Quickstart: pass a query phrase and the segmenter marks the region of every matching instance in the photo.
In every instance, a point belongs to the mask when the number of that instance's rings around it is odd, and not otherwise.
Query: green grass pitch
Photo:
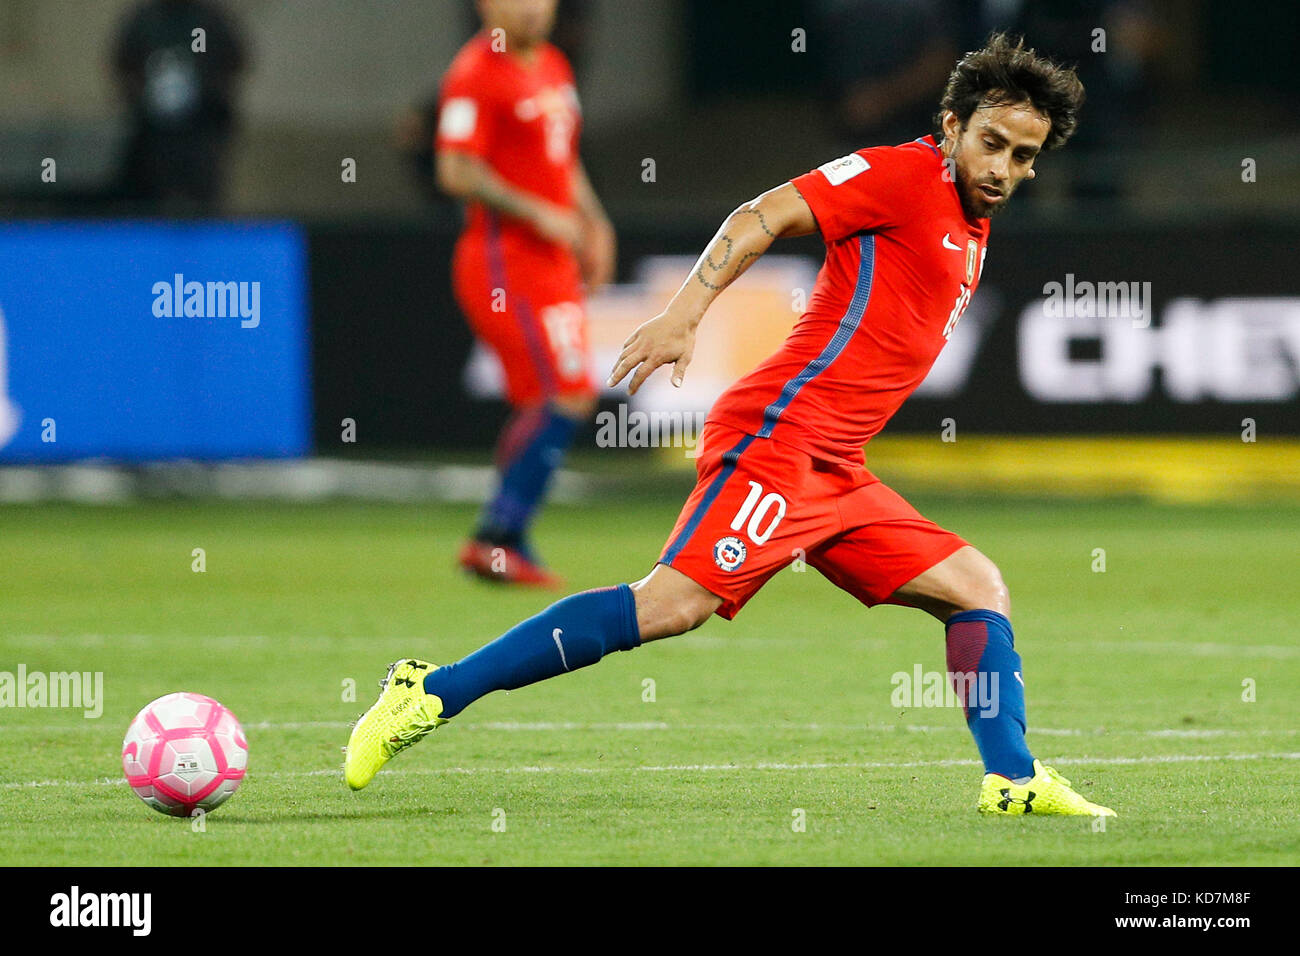
[[[464,654],[548,603],[546,594],[496,589],[456,574],[450,561],[473,509],[453,506],[146,503],[121,507],[15,506],[0,507],[0,671],[103,671],[106,704],[99,720],[65,709],[0,709],[0,865],[555,864],[1230,864],[1294,865],[1300,861],[1300,646],[1296,643],[1298,506],[1170,507],[1136,502],[916,501],[926,514],[972,540],[999,564],[1009,585],[1028,689],[1031,746],[1091,797],[1119,810],[1102,832],[1080,819],[983,819],[973,811],[981,771],[958,709],[893,706],[893,673],[944,669],[943,628],[917,610],[861,607],[813,572],[784,571],[740,615],[534,687],[488,697],[393,763],[365,792],[350,794],[341,781],[341,747],[390,659],[416,654],[441,662]],[[236,711],[251,743],[250,772],[238,794],[208,818],[205,832],[147,809],[121,781],[120,742],[129,720],[146,701],[178,689],[211,694]],[[659,550],[682,495],[626,503],[550,508],[537,530],[540,547],[575,590],[641,577]],[[206,572],[191,571],[193,548],[205,549]],[[1097,548],[1105,549],[1105,572],[1093,571]]]

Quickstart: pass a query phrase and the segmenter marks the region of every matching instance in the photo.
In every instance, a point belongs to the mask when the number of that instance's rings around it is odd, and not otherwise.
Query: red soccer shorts
[[[969,543],[925,518],[863,466],[822,460],[775,440],[758,438],[717,423],[709,423],[701,433],[696,485],[681,512],[659,561],[680,571],[723,600],[717,614],[730,620],[774,574],[800,559],[868,606],[890,602],[890,596],[902,586]]]
[[[515,406],[528,406],[556,396],[587,396],[596,393],[589,371],[589,348],[583,291],[578,267],[570,254],[540,244],[503,240],[497,231],[468,231],[457,243],[452,265],[454,294],[476,337],[492,349],[498,357],[505,373],[507,398]]]

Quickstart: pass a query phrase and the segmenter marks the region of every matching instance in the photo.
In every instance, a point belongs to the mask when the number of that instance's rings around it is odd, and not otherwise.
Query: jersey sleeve
[[[441,151],[445,149],[468,153],[486,159],[491,149],[496,103],[487,84],[465,72],[454,72],[447,77],[441,92],[438,123],[435,139],[435,150]]]
[[[903,221],[916,187],[915,170],[895,148],[885,147],[860,150],[824,164],[809,172],[791,180],[810,207],[825,241],[832,242],[860,232],[890,227]]]

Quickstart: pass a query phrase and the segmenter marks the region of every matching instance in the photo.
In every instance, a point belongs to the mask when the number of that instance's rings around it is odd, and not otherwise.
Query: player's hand
[[[581,248],[583,237],[582,223],[578,215],[557,205],[539,200],[531,218],[531,222],[535,230],[544,238],[563,245],[575,251]]]
[[[634,395],[651,373],[661,366],[673,363],[672,384],[677,388],[682,384],[686,370],[693,356],[696,322],[665,312],[642,325],[628,338],[608,380],[608,386],[613,387],[635,369],[627,390]]]
[[[589,293],[612,280],[615,272],[616,254],[616,240],[614,230],[608,221],[601,220],[589,224],[584,236],[584,240],[578,254],[583,279]]]

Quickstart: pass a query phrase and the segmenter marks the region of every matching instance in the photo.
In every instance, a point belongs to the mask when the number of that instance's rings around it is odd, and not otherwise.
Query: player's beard
[[[986,183],[1002,191],[1002,199],[991,204],[979,191],[979,184],[970,182],[958,165],[956,172],[958,193],[965,212],[969,218],[991,218],[1001,212],[1009,204],[1013,189],[1007,186],[1000,186],[992,182]]]
[[[958,194],[965,213],[970,218],[990,218],[1003,210],[1008,204],[1015,187],[1000,186],[990,180],[987,184],[1002,191],[1003,199],[991,204],[979,191],[979,183],[972,183],[962,169],[959,160],[962,145],[957,142],[950,155]]]

